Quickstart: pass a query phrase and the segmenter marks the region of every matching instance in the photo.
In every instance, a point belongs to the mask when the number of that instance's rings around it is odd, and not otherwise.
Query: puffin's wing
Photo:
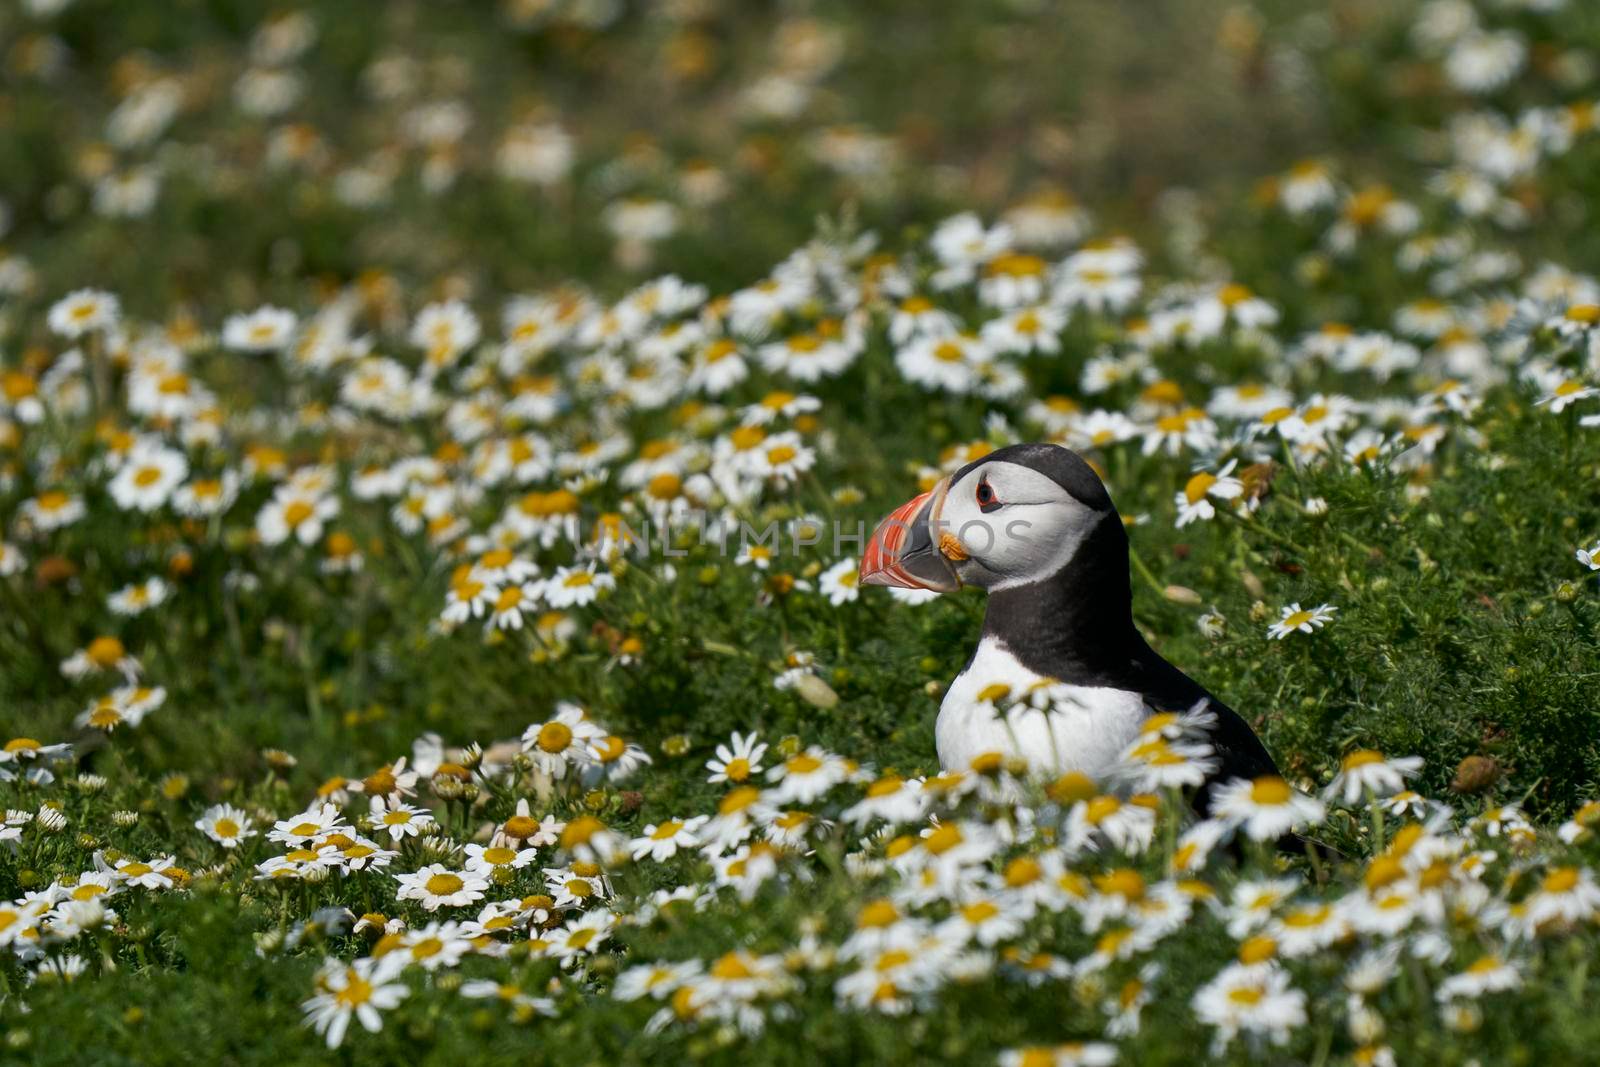
[[[1240,715],[1155,652],[1147,649],[1135,662],[1142,696],[1151,708],[1166,711],[1185,711],[1201,705],[1217,718],[1208,738],[1219,766],[1201,787],[1195,798],[1195,808],[1202,817],[1209,813],[1211,794],[1216,786],[1236,778],[1249,779],[1279,773],[1275,763],[1262,742]]]
[[[1152,651],[1152,659],[1140,663],[1142,677],[1147,681],[1143,694],[1147,705],[1156,710],[1187,710],[1200,705],[1215,716],[1216,721],[1208,733],[1218,768],[1201,784],[1192,804],[1200,817],[1207,817],[1210,812],[1213,791],[1220,785],[1236,778],[1248,780],[1263,776],[1281,774],[1266,748],[1249,724],[1232,709]],[[1278,839],[1277,848],[1284,853],[1301,854],[1307,851],[1308,839],[1291,832]],[[1341,851],[1319,842],[1316,847],[1324,855],[1344,859]]]
[[[1206,708],[1216,716],[1216,724],[1212,727],[1210,740],[1218,767],[1197,792],[1194,804],[1198,813],[1203,817],[1209,814],[1211,794],[1216,786],[1236,778],[1250,779],[1279,773],[1277,766],[1259,738],[1247,723],[1227,705],[1207,694]]]

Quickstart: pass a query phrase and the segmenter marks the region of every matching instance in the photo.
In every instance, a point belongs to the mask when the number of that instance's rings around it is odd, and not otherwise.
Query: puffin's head
[[[1038,443],[1007,446],[972,462],[891,513],[878,525],[862,557],[861,583],[949,591],[968,583],[992,591],[1039,582],[1066,567],[1086,540],[1103,522],[1121,523],[1103,483],[1088,464],[1073,451],[1057,445]]]

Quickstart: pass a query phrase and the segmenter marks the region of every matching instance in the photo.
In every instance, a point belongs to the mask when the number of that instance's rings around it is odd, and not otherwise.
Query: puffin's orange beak
[[[952,562],[940,549],[940,539],[935,533],[949,481],[947,477],[930,491],[919,495],[893,511],[879,523],[865,549],[859,572],[859,583],[947,592],[960,589],[961,582]]]

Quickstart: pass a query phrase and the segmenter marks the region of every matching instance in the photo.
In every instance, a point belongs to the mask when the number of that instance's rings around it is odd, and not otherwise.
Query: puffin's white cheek
[[[977,554],[974,547],[984,544],[986,537],[984,516],[964,499],[956,498],[953,491],[947,498],[938,516],[938,540],[948,545],[951,537],[955,538],[969,555]]]
[[[1018,577],[1040,575],[1047,572],[1051,559],[1058,554],[1061,539],[1059,530],[1051,530],[1044,523],[1018,516],[992,529],[994,542],[982,555],[991,562],[994,569],[1009,576]]]
[[[1031,572],[1040,560],[1048,556],[1048,547],[1038,542],[1027,520],[1005,514],[1006,509],[986,516],[975,509],[973,515],[948,517],[942,523],[941,550],[946,557],[957,562],[958,572],[965,583],[991,588],[996,582]]]
[[[1026,513],[1011,516],[994,526],[995,544],[988,554],[977,553],[989,569],[1002,576],[1001,585],[1024,584],[1045,578],[1061,570],[1071,562],[1090,529],[1088,509],[1052,505],[1027,509]]]

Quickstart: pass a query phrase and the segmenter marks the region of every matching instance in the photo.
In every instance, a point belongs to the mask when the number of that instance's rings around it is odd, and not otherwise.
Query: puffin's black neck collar
[[[1119,516],[1113,511],[1105,515],[1061,570],[1037,582],[990,592],[984,623],[984,637],[998,639],[1028,670],[1069,683],[1083,685],[1123,685],[1132,662],[1149,650],[1133,624],[1127,535]]]

